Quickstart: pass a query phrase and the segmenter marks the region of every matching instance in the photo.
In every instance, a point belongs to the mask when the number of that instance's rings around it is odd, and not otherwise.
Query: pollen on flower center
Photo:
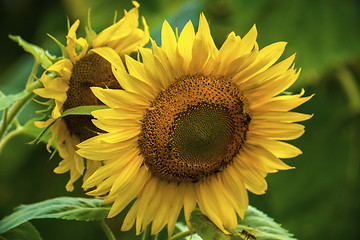
[[[100,105],[104,104],[95,97],[90,88],[94,86],[115,89],[122,89],[112,72],[111,65],[109,62],[96,53],[90,53],[75,63],[73,69],[70,79],[69,86],[67,93],[67,99],[63,105],[63,109],[64,111],[68,109],[80,106],[96,105]],[[96,132],[101,132],[101,130],[94,126],[91,121],[92,116],[86,115],[72,115],[64,117],[64,119],[68,128],[71,133],[79,137],[80,141],[87,139],[96,135]]]
[[[144,162],[154,176],[171,181],[191,181],[196,182],[221,170],[229,164],[239,152],[245,140],[251,118],[247,110],[247,104],[238,87],[230,80],[223,77],[215,76],[187,75],[175,80],[167,89],[163,91],[153,100],[151,105],[144,114],[139,142],[140,151],[144,158]]]

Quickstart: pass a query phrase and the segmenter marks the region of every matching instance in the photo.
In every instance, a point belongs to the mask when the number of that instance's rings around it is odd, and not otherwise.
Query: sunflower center
[[[67,99],[63,105],[63,109],[64,111],[68,109],[80,106],[97,105],[102,105],[103,103],[95,97],[90,88],[94,86],[99,87],[115,89],[122,89],[112,72],[111,65],[109,62],[96,53],[90,53],[75,63],[70,79],[69,86],[67,93]],[[64,117],[64,119],[69,130],[69,131],[79,137],[80,142],[96,135],[96,132],[103,132],[91,123],[92,116],[86,115],[72,115]]]
[[[247,104],[238,88],[231,80],[216,76],[187,75],[175,80],[167,89],[163,91],[154,99],[144,115],[142,122],[142,129],[139,139],[140,152],[144,157],[144,163],[155,176],[167,180],[180,182],[185,181],[197,182],[208,176],[218,172],[231,163],[243,145],[251,118],[247,111]]]
[[[219,106],[203,102],[201,102],[196,105],[189,106],[186,110],[176,115],[174,121],[174,126],[173,131],[170,132],[172,141],[171,144],[173,148],[171,151],[172,154],[176,154],[181,158],[187,162],[195,164],[199,164],[209,162],[214,159],[223,154],[226,147],[229,142],[234,130],[234,124],[228,110]]]

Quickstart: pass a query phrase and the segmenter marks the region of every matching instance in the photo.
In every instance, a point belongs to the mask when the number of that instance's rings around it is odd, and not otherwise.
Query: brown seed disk
[[[70,79],[69,86],[67,93],[67,99],[63,105],[64,112],[68,109],[80,106],[97,105],[103,105],[103,103],[95,97],[90,88],[94,86],[98,87],[116,89],[122,89],[112,72],[111,65],[107,60],[95,53],[90,53],[75,63]],[[64,117],[64,119],[69,130],[69,131],[79,137],[80,142],[96,135],[97,132],[103,132],[93,125],[91,121],[93,117],[88,115],[72,115]]]
[[[188,181],[196,182],[221,170],[228,165],[239,152],[245,140],[251,118],[247,111],[247,104],[238,88],[231,80],[216,76],[187,75],[175,80],[167,89],[163,91],[155,98],[142,119],[142,129],[139,139],[139,147],[145,164],[154,175],[162,179],[179,182]]]

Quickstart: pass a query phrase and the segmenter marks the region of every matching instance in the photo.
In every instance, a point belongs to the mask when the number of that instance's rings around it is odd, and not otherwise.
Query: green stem
[[[182,239],[188,236],[195,234],[195,232],[185,231],[186,232],[181,232],[173,236],[172,237],[170,240],[177,240]]]
[[[0,130],[0,143],[1,141],[1,140],[4,136],[10,125],[13,121],[20,111],[26,104],[34,95],[35,94],[31,91],[41,86],[41,83],[39,82],[35,82],[30,86],[28,87],[26,96],[21,99],[20,99],[12,106],[10,110],[7,114],[6,117],[6,121],[3,122],[1,127]]]
[[[99,223],[101,227],[105,233],[107,237],[107,239],[112,240],[116,240],[115,236],[114,235],[111,230],[106,223],[105,220],[101,220],[100,222],[99,220]]]
[[[345,67],[341,67],[341,68],[337,70],[337,75],[338,79],[344,90],[349,100],[353,113],[357,113],[360,112],[360,91],[355,78],[351,72],[350,70]]]
[[[155,235],[151,235],[151,224],[149,224],[146,228],[143,235],[143,240],[156,240],[157,238],[157,234]]]
[[[7,108],[5,109],[4,110],[2,118],[2,122],[0,123],[2,123],[0,129],[2,129],[5,125],[7,121],[8,110],[10,109]]]
[[[32,86],[34,78],[35,78],[37,70],[39,66],[39,63],[35,62],[37,61],[35,60],[31,73],[27,81],[26,88],[24,89],[28,90]]]

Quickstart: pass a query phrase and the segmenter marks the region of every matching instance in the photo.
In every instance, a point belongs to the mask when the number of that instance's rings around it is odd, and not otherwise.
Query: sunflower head
[[[284,50],[286,42],[275,43],[260,50],[256,42],[257,32],[255,26],[242,38],[231,32],[219,50],[215,45],[206,18],[201,13],[197,34],[190,20],[177,38],[167,21],[162,26],[162,47],[152,41],[152,49],[140,48],[141,62],[125,56],[126,71],[119,65],[114,64],[113,73],[125,91],[95,87],[91,88],[96,97],[111,108],[92,112],[94,124],[104,132],[79,144],[77,154],[105,164],[84,182],[83,188],[95,188],[88,194],[104,198],[105,203],[114,202],[108,217],[115,216],[133,201],[132,206],[124,221],[122,230],[129,230],[136,223],[137,234],[141,233],[145,227],[151,223],[151,233],[156,234],[167,224],[170,238],[182,207],[189,229],[190,212],[197,206],[225,233],[237,227],[237,215],[243,218],[248,202],[247,191],[262,195],[268,187],[265,178],[269,173],[292,168],[279,159],[295,157],[301,153],[299,149],[282,141],[298,138],[304,133],[304,127],[296,122],[309,119],[311,115],[289,112],[312,97],[303,97],[304,91],[297,95],[280,95],[295,82],[300,72],[293,67],[294,55],[282,61],[277,62]]]
[[[85,56],[76,62],[73,68],[69,83],[69,90],[66,92],[67,98],[63,105],[63,111],[79,106],[98,105],[103,104],[91,93],[90,87],[96,86],[99,87],[115,89],[121,89],[121,87],[112,73],[110,62],[99,55],[95,53],[90,53]],[[87,139],[96,135],[96,132],[100,130],[94,126],[91,121],[92,117],[88,115],[71,115],[63,118],[67,126],[69,131],[79,137],[80,141]]]
[[[181,182],[186,181],[196,182],[219,171],[228,165],[239,152],[246,136],[251,117],[246,111],[245,105],[247,105],[238,87],[230,81],[220,76],[185,75],[177,79],[172,83],[154,99],[144,115],[142,122],[141,132],[139,136],[139,149],[144,158],[144,163],[154,175],[162,179]]]
[[[56,146],[63,161],[62,160],[54,172],[61,173],[70,171],[70,180],[66,187],[70,192],[73,188],[73,182],[83,174],[85,168],[84,159],[74,152],[77,150],[76,144],[82,141],[94,136],[99,132],[104,132],[92,124],[92,116],[84,115],[71,115],[61,118],[62,113],[67,110],[75,107],[93,105],[102,105],[103,103],[94,96],[89,87],[97,87],[113,89],[122,89],[112,70],[112,63],[125,69],[122,63],[122,58],[124,54],[128,54],[147,43],[149,39],[149,32],[144,18],[142,18],[144,30],[138,28],[139,15],[138,11],[139,5],[135,0],[133,3],[135,7],[128,12],[125,10],[125,16],[117,22],[97,34],[92,30],[89,22],[87,31],[92,37],[78,38],[76,33],[80,23],[78,19],[70,28],[66,37],[67,41],[65,47],[56,40],[62,50],[64,57],[52,65],[45,71],[40,80],[45,87],[33,91],[38,95],[45,98],[54,99],[55,105],[52,111],[51,118],[44,122],[36,122],[37,127],[45,127],[53,124],[51,128],[51,137],[47,146],[49,150],[52,143],[56,137]],[[86,164],[88,169],[85,178],[86,178],[101,164],[97,162],[92,162],[89,159]]]

